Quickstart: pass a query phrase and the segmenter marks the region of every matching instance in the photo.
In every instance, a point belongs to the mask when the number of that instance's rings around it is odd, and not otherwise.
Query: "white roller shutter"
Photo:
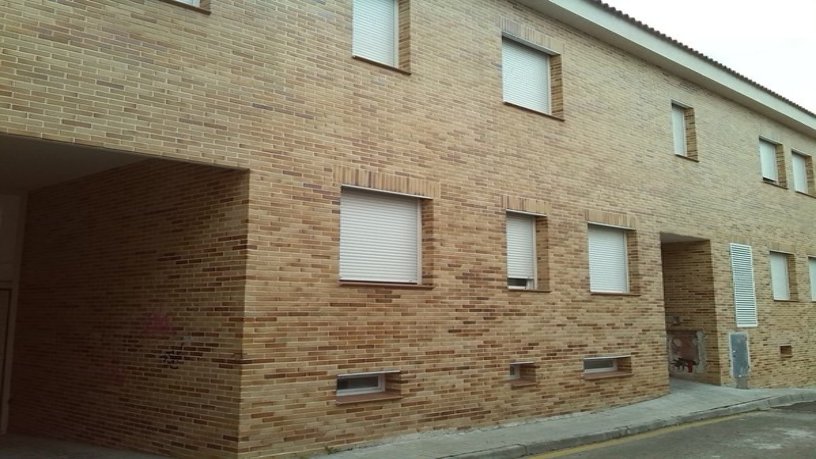
[[[535,257],[535,217],[516,213],[507,213],[506,224],[507,246],[507,277],[514,279],[526,279],[534,282],[536,269]]]
[[[502,41],[502,73],[504,101],[545,113],[550,113],[550,72],[549,55],[509,39],[505,38]]]
[[[420,203],[418,198],[343,188],[341,197],[340,258],[340,280],[381,282],[419,283],[419,247]]]
[[[397,66],[398,24],[397,17],[398,13],[397,0],[353,0],[353,54],[362,57],[391,66]]]
[[[736,321],[737,327],[754,327],[758,326],[752,254],[752,250],[750,246],[732,243],[730,246],[732,274],[733,280]]]
[[[760,139],[760,153],[762,177],[777,182],[778,180],[778,175],[776,157],[776,145]]]
[[[773,298],[776,300],[790,300],[790,295],[788,267],[788,256],[782,253],[772,252],[770,254],[770,267],[771,273]]]
[[[675,155],[687,156],[686,131],[685,112],[685,108],[672,104],[672,123],[673,129],[674,151]]]
[[[627,246],[625,230],[615,228],[593,225],[589,225],[588,230],[589,262],[590,272],[590,289],[594,292],[605,292],[624,293],[629,292],[627,250]]]
[[[794,153],[792,156],[793,178],[793,182],[794,190],[803,193],[808,193],[807,161],[805,157],[799,154]]]
[[[809,258],[809,265],[810,283],[811,297],[813,301],[816,301],[816,258]]]

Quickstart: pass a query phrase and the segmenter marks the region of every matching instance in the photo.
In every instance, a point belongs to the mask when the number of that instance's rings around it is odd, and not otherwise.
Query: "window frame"
[[[507,288],[513,290],[536,290],[538,287],[538,257],[537,248],[538,240],[536,219],[540,216],[523,212],[508,210],[505,213],[506,270]],[[512,277],[510,275],[510,220],[511,218],[530,219],[524,224],[529,224],[532,236],[529,256],[532,272],[530,278]],[[511,285],[511,280],[524,280],[526,285],[522,286]]]
[[[782,144],[760,136],[759,141],[760,167],[762,180],[767,183],[783,187],[785,187],[784,172],[784,167],[780,167],[780,149],[782,148]],[[772,153],[773,165],[772,171],[774,176],[772,177],[767,174],[769,172],[766,168],[768,161],[767,155]],[[763,149],[763,146],[767,146],[773,150]]]
[[[340,194],[340,238],[338,246],[338,280],[343,283],[364,283],[406,285],[422,285],[423,277],[423,263],[422,259],[423,253],[423,231],[422,212],[423,198],[419,196],[360,187],[343,185]],[[343,201],[343,194],[346,192],[355,193],[363,195],[367,194],[390,197],[398,199],[411,199],[415,201],[416,209],[415,218],[416,230],[415,246],[416,250],[414,272],[413,279],[386,280],[384,279],[368,279],[360,277],[344,277],[343,272],[343,234],[344,228]]]
[[[688,129],[688,123],[686,119],[686,109],[688,108],[673,101],[671,104],[672,116],[672,132],[674,155],[689,158]],[[681,140],[682,144],[682,148],[678,151],[678,145]],[[677,132],[679,128],[682,132]],[[678,115],[680,118],[678,121]]]
[[[583,361],[584,366],[583,371],[586,374],[609,373],[618,371],[618,365],[616,357],[593,357],[589,358],[584,358]],[[607,366],[592,368],[587,368],[587,362],[608,362],[612,365]]]
[[[793,176],[793,188],[796,192],[808,195],[812,195],[813,179],[812,167],[813,167],[812,157],[796,150],[791,150],[791,161]],[[801,161],[803,176],[797,173],[797,160]],[[797,183],[800,176],[804,183],[804,190],[800,190]]]
[[[537,366],[533,360],[526,360],[524,361],[512,361],[509,365],[506,381],[509,382],[511,387],[522,387],[536,384],[536,368]]]
[[[386,392],[386,372],[368,372],[366,373],[356,373],[337,375],[336,382],[335,392],[337,398],[359,395],[376,394]],[[377,384],[378,385],[352,389],[340,389],[340,382],[344,380],[359,380],[377,377]]]
[[[582,375],[584,380],[598,380],[610,378],[616,378],[629,377],[633,375],[633,364],[631,354],[627,355],[620,355],[584,357],[582,360]],[[587,364],[591,362],[608,362],[609,364],[602,367],[591,368],[587,368]]]
[[[776,251],[769,251],[769,264],[770,272],[772,297],[774,301],[790,301],[793,297],[793,290],[791,282],[791,272],[789,268],[792,255],[784,252]],[[784,279],[785,292],[779,292],[776,288],[782,284],[782,279]],[[777,271],[781,269],[783,271]]]
[[[808,266],[810,285],[811,301],[816,302],[816,256],[808,256]]]
[[[588,259],[590,292],[596,294],[612,294],[627,295],[632,294],[633,289],[631,275],[630,261],[631,255],[629,249],[629,233],[632,229],[618,226],[595,223],[587,223],[587,253]],[[593,229],[603,231],[620,231],[622,238],[622,245],[624,258],[622,262],[623,272],[623,277],[625,284],[623,290],[617,290],[597,289],[593,287],[592,274],[593,270],[592,243],[592,235]]]
[[[789,266],[791,254],[786,253],[773,250],[768,253],[768,263],[770,268],[771,282],[771,295],[775,301],[789,301],[793,293],[791,286],[791,279]],[[778,291],[777,288],[782,286],[782,280],[784,280],[784,292]]]
[[[553,60],[559,55],[554,51],[531,43],[514,36],[506,34],[502,34],[501,38],[502,80],[502,101],[506,104],[554,117],[554,104],[553,97],[554,93],[553,82]],[[520,48],[524,48],[544,57],[546,66],[546,107],[539,107],[533,106],[517,99],[512,100],[508,100],[508,81],[515,81],[508,78],[506,52],[505,43],[511,43],[511,46],[516,46]]]
[[[391,68],[400,69],[400,0],[352,0],[352,56],[358,58],[385,66]],[[364,2],[373,2],[375,1],[387,1],[393,4],[393,24],[391,24],[393,35],[393,47],[389,55],[389,62],[385,62],[379,58],[360,51],[360,42],[362,39],[359,31],[360,29],[358,21],[362,20],[357,12],[359,3]],[[376,40],[383,39],[379,35]]]

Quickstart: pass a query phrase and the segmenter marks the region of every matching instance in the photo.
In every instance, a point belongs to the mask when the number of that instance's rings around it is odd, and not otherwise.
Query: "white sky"
[[[745,76],[816,113],[816,0],[603,0],[608,4],[725,65]]]

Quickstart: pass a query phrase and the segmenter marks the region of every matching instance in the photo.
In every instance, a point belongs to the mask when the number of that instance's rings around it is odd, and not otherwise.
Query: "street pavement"
[[[791,406],[737,415],[670,428],[636,436],[532,457],[529,459],[615,459],[624,458],[659,459],[816,459],[816,403],[799,403]]]
[[[816,389],[738,389],[671,379],[671,393],[659,398],[626,406],[594,412],[547,418],[498,427],[475,429],[463,432],[429,432],[382,440],[379,445],[357,448],[332,454],[329,459],[371,459],[394,458],[429,459],[513,459],[620,438],[693,422],[805,402],[816,402]],[[638,456],[617,456],[625,458]]]

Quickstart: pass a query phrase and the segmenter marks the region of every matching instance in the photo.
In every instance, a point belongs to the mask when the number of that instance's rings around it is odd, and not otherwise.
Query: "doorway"
[[[670,375],[674,377],[720,385],[719,353],[717,335],[717,321],[715,303],[715,292],[710,241],[698,238],[662,233],[661,238],[661,250],[665,308],[668,363]]]

